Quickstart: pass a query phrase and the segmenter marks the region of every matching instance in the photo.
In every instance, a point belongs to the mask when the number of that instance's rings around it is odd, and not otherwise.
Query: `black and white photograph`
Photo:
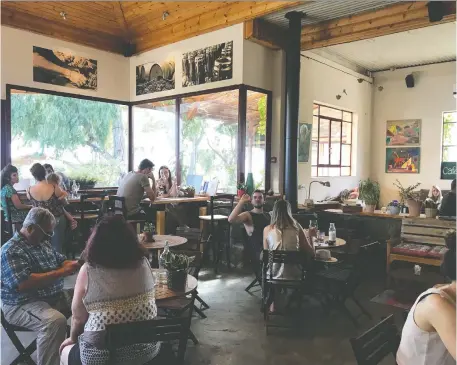
[[[162,91],[175,89],[175,63],[174,58],[169,58],[162,62],[151,62],[136,66],[136,96]]]
[[[67,53],[35,46],[33,48],[33,81],[38,82],[74,88],[97,90],[97,61],[87,58]]]
[[[196,51],[188,52],[183,54],[182,65],[183,71],[182,86],[185,87],[209,83],[230,79],[233,77],[233,41],[231,41],[207,47]]]

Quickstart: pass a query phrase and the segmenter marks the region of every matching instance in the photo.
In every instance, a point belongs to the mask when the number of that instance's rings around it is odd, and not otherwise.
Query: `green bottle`
[[[254,185],[253,174],[248,172],[246,182],[246,186],[247,194],[251,196],[254,191]]]

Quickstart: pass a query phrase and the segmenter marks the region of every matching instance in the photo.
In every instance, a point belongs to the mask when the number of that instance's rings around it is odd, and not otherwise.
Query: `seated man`
[[[66,175],[61,172],[55,172],[53,166],[49,164],[43,164],[44,169],[45,168],[47,176],[49,174],[55,173],[60,177],[60,181],[59,184],[63,191],[70,191],[71,189],[71,183],[69,179]]]
[[[125,202],[127,213],[127,219],[146,219],[146,214],[141,210],[140,203],[145,193],[152,203],[156,197],[156,186],[154,176],[152,172],[154,165],[150,160],[144,158],[140,163],[137,171],[132,171],[125,175],[121,181],[118,188],[117,195],[125,198]],[[149,179],[152,179],[152,189],[150,184]]]
[[[271,218],[269,214],[263,211],[264,201],[264,194],[259,190],[255,190],[252,195],[252,199],[246,194],[241,197],[238,203],[231,213],[228,219],[229,223],[243,223],[251,245],[252,253],[259,261],[260,259],[260,254],[263,249],[263,232],[265,227],[270,224]],[[250,201],[253,206],[252,211],[242,212],[244,205]]]
[[[66,334],[67,322],[65,314],[70,315],[71,294],[63,290],[64,282],[63,278],[77,271],[80,266],[77,261],[69,261],[62,255],[54,250],[49,242],[49,238],[53,235],[53,230],[56,222],[54,216],[46,209],[36,207],[31,209],[26,217],[21,230],[1,247],[1,292],[2,308],[7,322],[38,332],[37,343],[37,355],[38,365],[59,365],[59,345],[65,340]]]
[[[456,179],[454,179],[451,184],[451,191],[443,197],[440,207],[439,212],[439,216],[452,216],[452,217],[456,216]]]

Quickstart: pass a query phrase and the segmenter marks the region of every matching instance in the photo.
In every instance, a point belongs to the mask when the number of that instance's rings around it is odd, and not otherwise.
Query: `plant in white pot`
[[[438,204],[433,199],[429,198],[428,198],[424,201],[425,213],[426,217],[429,218],[436,218],[436,217],[438,213]]]
[[[398,215],[400,212],[400,202],[399,204],[398,200],[393,200],[388,204],[387,209],[388,213],[391,215]]]
[[[187,270],[190,264],[195,258],[182,254],[176,254],[169,251],[165,255],[161,255],[161,259],[163,260],[163,266],[167,271],[167,283],[169,288],[175,290],[180,291],[184,291],[187,281]]]
[[[363,200],[365,204],[364,211],[367,212],[373,213],[380,198],[380,186],[378,182],[367,178],[359,182],[359,199]]]
[[[409,211],[409,216],[414,217],[420,216],[420,211],[422,206],[422,202],[420,199],[420,194],[418,191],[414,191],[421,183],[419,182],[413,185],[404,188],[398,179],[392,184],[399,189],[399,193],[401,200],[402,205],[406,203],[408,207]]]

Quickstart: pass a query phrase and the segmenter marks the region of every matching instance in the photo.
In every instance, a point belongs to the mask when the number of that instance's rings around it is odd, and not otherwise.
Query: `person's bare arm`
[[[56,197],[60,199],[61,198],[66,197],[68,194],[62,190],[59,186],[55,186],[55,189],[54,189]]]
[[[146,195],[150,200],[152,204],[155,201],[156,197],[156,195],[155,190],[154,190],[150,187],[145,187],[144,190]]]
[[[69,221],[71,229],[72,230],[76,229],[77,225],[77,222],[71,214],[64,209],[63,210],[64,214],[67,220]]]
[[[311,257],[315,257],[315,253],[314,248],[312,242],[310,242],[311,238],[308,238],[300,224],[299,227],[299,244],[300,250],[301,250],[308,253]]]
[[[446,348],[454,359],[456,359],[456,307],[444,298],[438,295],[430,295],[425,299],[422,313],[426,318],[426,319],[439,335]]]
[[[13,194],[11,197],[11,201],[12,201],[15,208],[20,210],[23,209],[31,209],[32,207],[31,205],[27,205],[22,203],[17,194]]]
[[[270,230],[270,226],[268,226],[264,228],[263,235],[263,246],[264,250],[268,250],[269,248],[268,242],[267,240],[268,234]]]
[[[47,286],[59,278],[71,275],[80,267],[77,261],[72,261],[66,260],[63,264],[61,268],[49,272],[43,273],[32,273],[29,278],[18,285],[18,291],[21,292],[33,289],[45,287]]]
[[[84,264],[79,272],[76,282],[74,292],[72,303],[72,315],[71,328],[70,339],[76,343],[79,335],[83,333],[85,324],[89,316],[86,308],[83,302],[83,298],[86,292],[87,288],[88,281],[87,270],[87,266],[88,265]]]
[[[228,222],[231,223],[241,223],[245,224],[250,222],[251,218],[250,214],[247,212],[242,212],[245,204],[250,201],[250,199],[249,195],[245,194],[240,199],[238,203],[232,211],[230,215],[229,214]]]

